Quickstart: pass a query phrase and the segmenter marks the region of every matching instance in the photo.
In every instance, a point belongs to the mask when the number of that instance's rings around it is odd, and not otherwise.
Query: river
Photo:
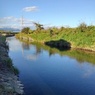
[[[21,80],[24,85],[25,95],[95,95],[95,53],[85,52],[77,50],[74,50],[60,51],[54,48],[51,48],[42,44],[37,43],[33,43],[31,44],[17,40],[15,37],[8,37],[7,40],[9,44],[9,55],[13,61],[14,66],[16,66],[20,72],[19,76],[20,82]]]

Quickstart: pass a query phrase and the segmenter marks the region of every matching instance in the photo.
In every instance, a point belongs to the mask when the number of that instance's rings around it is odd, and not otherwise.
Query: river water
[[[13,61],[14,66],[16,66],[19,70],[20,71],[19,78],[22,82],[24,84],[25,90],[25,95],[95,95],[95,53],[86,52],[75,50],[60,51],[54,48],[51,48],[42,44],[37,43],[33,43],[31,44],[17,40],[15,37],[8,37],[7,40],[9,44],[9,55]]]

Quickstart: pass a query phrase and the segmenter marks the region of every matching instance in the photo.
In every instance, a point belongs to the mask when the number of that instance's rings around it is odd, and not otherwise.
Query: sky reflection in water
[[[73,50],[67,51],[60,51],[56,49],[52,49],[47,46],[38,44],[39,43],[34,43],[30,45],[31,44],[21,42],[13,37],[12,38],[8,38],[8,41],[10,48],[9,54],[12,59],[14,64],[20,71],[20,79],[23,83],[25,87],[25,91],[26,95],[95,95],[95,62],[94,60],[95,56],[94,54],[86,53],[82,51],[77,51]]]

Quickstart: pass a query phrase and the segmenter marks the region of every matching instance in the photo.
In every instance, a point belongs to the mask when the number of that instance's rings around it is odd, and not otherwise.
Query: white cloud
[[[22,18],[18,18],[14,17],[10,16],[12,17],[6,17],[0,18],[0,24],[3,24],[4,23],[5,25],[6,21],[8,25],[9,24],[13,22],[14,23],[18,23],[16,22],[21,23],[22,22]],[[23,18],[23,23],[32,23],[33,21],[34,20]],[[9,23],[8,24],[8,22],[9,22]]]
[[[17,28],[21,29],[22,25],[22,18],[20,18],[22,17],[18,18],[12,16],[8,16],[10,17],[6,17],[0,18],[0,28],[6,28],[4,27],[11,28]],[[33,25],[34,27],[33,22],[36,22],[31,19],[29,19],[23,18],[23,27],[33,27]]]
[[[37,59],[37,55],[27,55],[25,56],[27,60],[36,60]]]
[[[6,23],[10,24],[11,23],[16,21],[14,20],[18,19],[12,16],[8,16],[10,17],[6,17],[0,18],[0,24],[5,24]]]
[[[14,19],[14,17],[12,16],[8,16],[10,17],[4,17],[3,19],[7,20]]]
[[[30,6],[32,7],[27,7],[23,8],[23,11],[27,12],[31,12],[36,11],[38,10],[37,6]]]

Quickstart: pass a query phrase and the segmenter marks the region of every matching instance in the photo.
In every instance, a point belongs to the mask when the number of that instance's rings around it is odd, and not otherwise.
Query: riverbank
[[[33,42],[37,42],[45,44],[50,46],[51,47],[55,47],[56,49],[56,46],[59,50],[61,47],[61,49],[63,48],[64,50],[64,47],[76,49],[85,51],[89,51],[93,52],[94,51],[95,53],[95,37],[94,37],[95,35],[93,31],[92,34],[90,32],[90,31],[86,33],[82,32],[77,32],[77,33],[73,32],[69,33],[71,32],[68,33],[64,32],[63,33],[59,32],[59,34],[55,35],[54,34],[51,38],[49,32],[45,32],[41,33],[43,32],[37,33],[27,34],[21,33],[17,34],[16,37],[17,38],[24,41]],[[64,40],[62,43],[61,39]],[[63,43],[65,40],[65,44]],[[75,33],[75,35],[73,34]],[[69,46],[68,44],[69,42]],[[88,35],[90,36],[87,36]]]
[[[17,68],[13,66],[12,60],[10,58],[8,54],[9,48],[7,41],[6,43],[6,38],[2,36],[0,36],[0,95],[23,95],[24,93],[23,87],[24,88],[22,83],[20,82],[18,77],[19,73],[18,69]]]
[[[52,47],[56,47],[60,48],[59,45],[60,47],[61,45],[61,49],[63,45],[63,48],[68,46],[68,43],[70,43],[70,47],[75,49],[79,49],[87,51],[95,51],[95,26],[93,25],[87,25],[86,23],[82,23],[78,26],[73,28],[69,27],[65,27],[63,26],[59,28],[57,27],[52,27],[45,29],[44,29],[43,25],[38,23],[34,23],[36,27],[36,29],[35,30],[31,30],[31,29],[27,27],[22,29],[20,33],[15,36],[19,38],[20,38],[20,39],[28,41],[32,41],[33,43],[33,41],[42,43],[46,43]],[[67,44],[63,42],[59,40],[65,40],[63,41],[68,42]],[[64,45],[62,44],[64,43]]]

